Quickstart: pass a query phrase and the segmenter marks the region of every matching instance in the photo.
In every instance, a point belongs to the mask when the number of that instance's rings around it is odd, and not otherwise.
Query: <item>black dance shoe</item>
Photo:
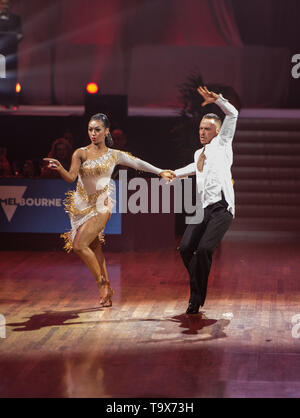
[[[198,314],[200,306],[200,304],[196,304],[196,303],[189,302],[188,309],[187,307],[186,314]]]

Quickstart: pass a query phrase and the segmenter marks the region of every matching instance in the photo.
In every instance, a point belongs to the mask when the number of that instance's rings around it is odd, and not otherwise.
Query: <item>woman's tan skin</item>
[[[99,233],[103,231],[110,217],[110,213],[99,214],[90,219],[78,228],[76,235],[73,242],[73,250],[84,262],[95,278],[99,287],[101,301],[105,301],[110,288],[104,255],[103,254],[101,244],[98,238]],[[91,120],[88,127],[88,132],[91,143],[88,147],[88,152],[78,148],[73,154],[71,166],[69,171],[64,169],[58,160],[49,158],[44,158],[49,164],[49,168],[58,171],[62,178],[66,181],[72,183],[76,180],[81,164],[87,159],[96,159],[107,152],[108,150],[105,144],[105,138],[109,132],[108,128],[105,129],[102,121]]]
[[[111,301],[107,305],[106,300],[111,292],[110,283],[108,277],[105,260],[103,253],[101,244],[98,238],[99,233],[103,231],[111,215],[108,211],[107,213],[99,214],[90,219],[78,228],[76,235],[73,242],[73,249],[83,261],[96,279],[99,288],[101,300],[100,301],[100,306],[111,306]],[[59,172],[60,176],[69,183],[73,183],[77,178],[81,164],[87,159],[97,159],[108,151],[105,143],[105,139],[109,132],[109,128],[105,128],[103,122],[98,120],[90,120],[88,127],[88,132],[91,143],[88,147],[88,152],[78,148],[74,153],[69,171],[63,168],[58,160],[51,158],[44,158],[45,161],[48,161],[48,167]],[[160,173],[161,177],[170,180],[173,176],[166,170]]]

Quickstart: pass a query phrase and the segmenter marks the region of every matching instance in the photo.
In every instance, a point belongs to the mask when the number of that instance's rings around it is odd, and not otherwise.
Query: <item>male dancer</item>
[[[203,148],[197,150],[194,155],[194,162],[183,168],[175,170],[174,175],[179,178],[194,174],[196,174],[197,187],[204,213],[202,222],[195,224],[188,224],[179,247],[181,256],[190,276],[190,298],[186,314],[197,314],[200,306],[204,305],[213,252],[220,242],[231,223],[235,213],[234,194],[231,172],[231,167],[233,159],[232,144],[239,112],[222,95],[211,92],[204,86],[197,89],[204,99],[202,106],[211,103],[217,104],[226,115],[222,125],[221,119],[213,113],[207,114],[202,118],[199,128],[199,137]]]

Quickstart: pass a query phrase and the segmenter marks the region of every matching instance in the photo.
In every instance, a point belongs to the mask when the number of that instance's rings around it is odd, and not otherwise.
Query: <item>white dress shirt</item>
[[[176,177],[180,178],[196,174],[197,190],[200,203],[204,208],[222,199],[222,190],[228,205],[227,210],[231,212],[234,217],[235,211],[234,193],[232,181],[231,169],[233,158],[232,143],[236,127],[238,112],[234,106],[232,105],[220,94],[215,103],[219,106],[226,115],[221,128],[217,136],[212,139],[210,143],[205,145],[205,154],[206,158],[204,162],[203,170],[201,173],[197,167],[198,159],[203,150],[203,148],[197,150],[194,155],[194,162],[180,169],[175,170]]]

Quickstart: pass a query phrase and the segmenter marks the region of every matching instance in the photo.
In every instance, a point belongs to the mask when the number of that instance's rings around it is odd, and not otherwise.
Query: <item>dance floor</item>
[[[0,397],[71,397],[134,398],[271,397],[300,397],[300,328],[291,319],[298,314],[300,323],[299,272],[300,244],[295,242],[244,242],[225,239],[216,251],[210,278],[206,304],[199,315],[188,316],[184,313],[187,306],[188,294],[188,279],[177,250],[145,252],[106,253],[109,273],[115,292],[112,308],[99,308],[97,304],[98,294],[96,284],[83,264],[75,255],[58,252],[1,252],[0,311],[2,320],[0,344]]]

